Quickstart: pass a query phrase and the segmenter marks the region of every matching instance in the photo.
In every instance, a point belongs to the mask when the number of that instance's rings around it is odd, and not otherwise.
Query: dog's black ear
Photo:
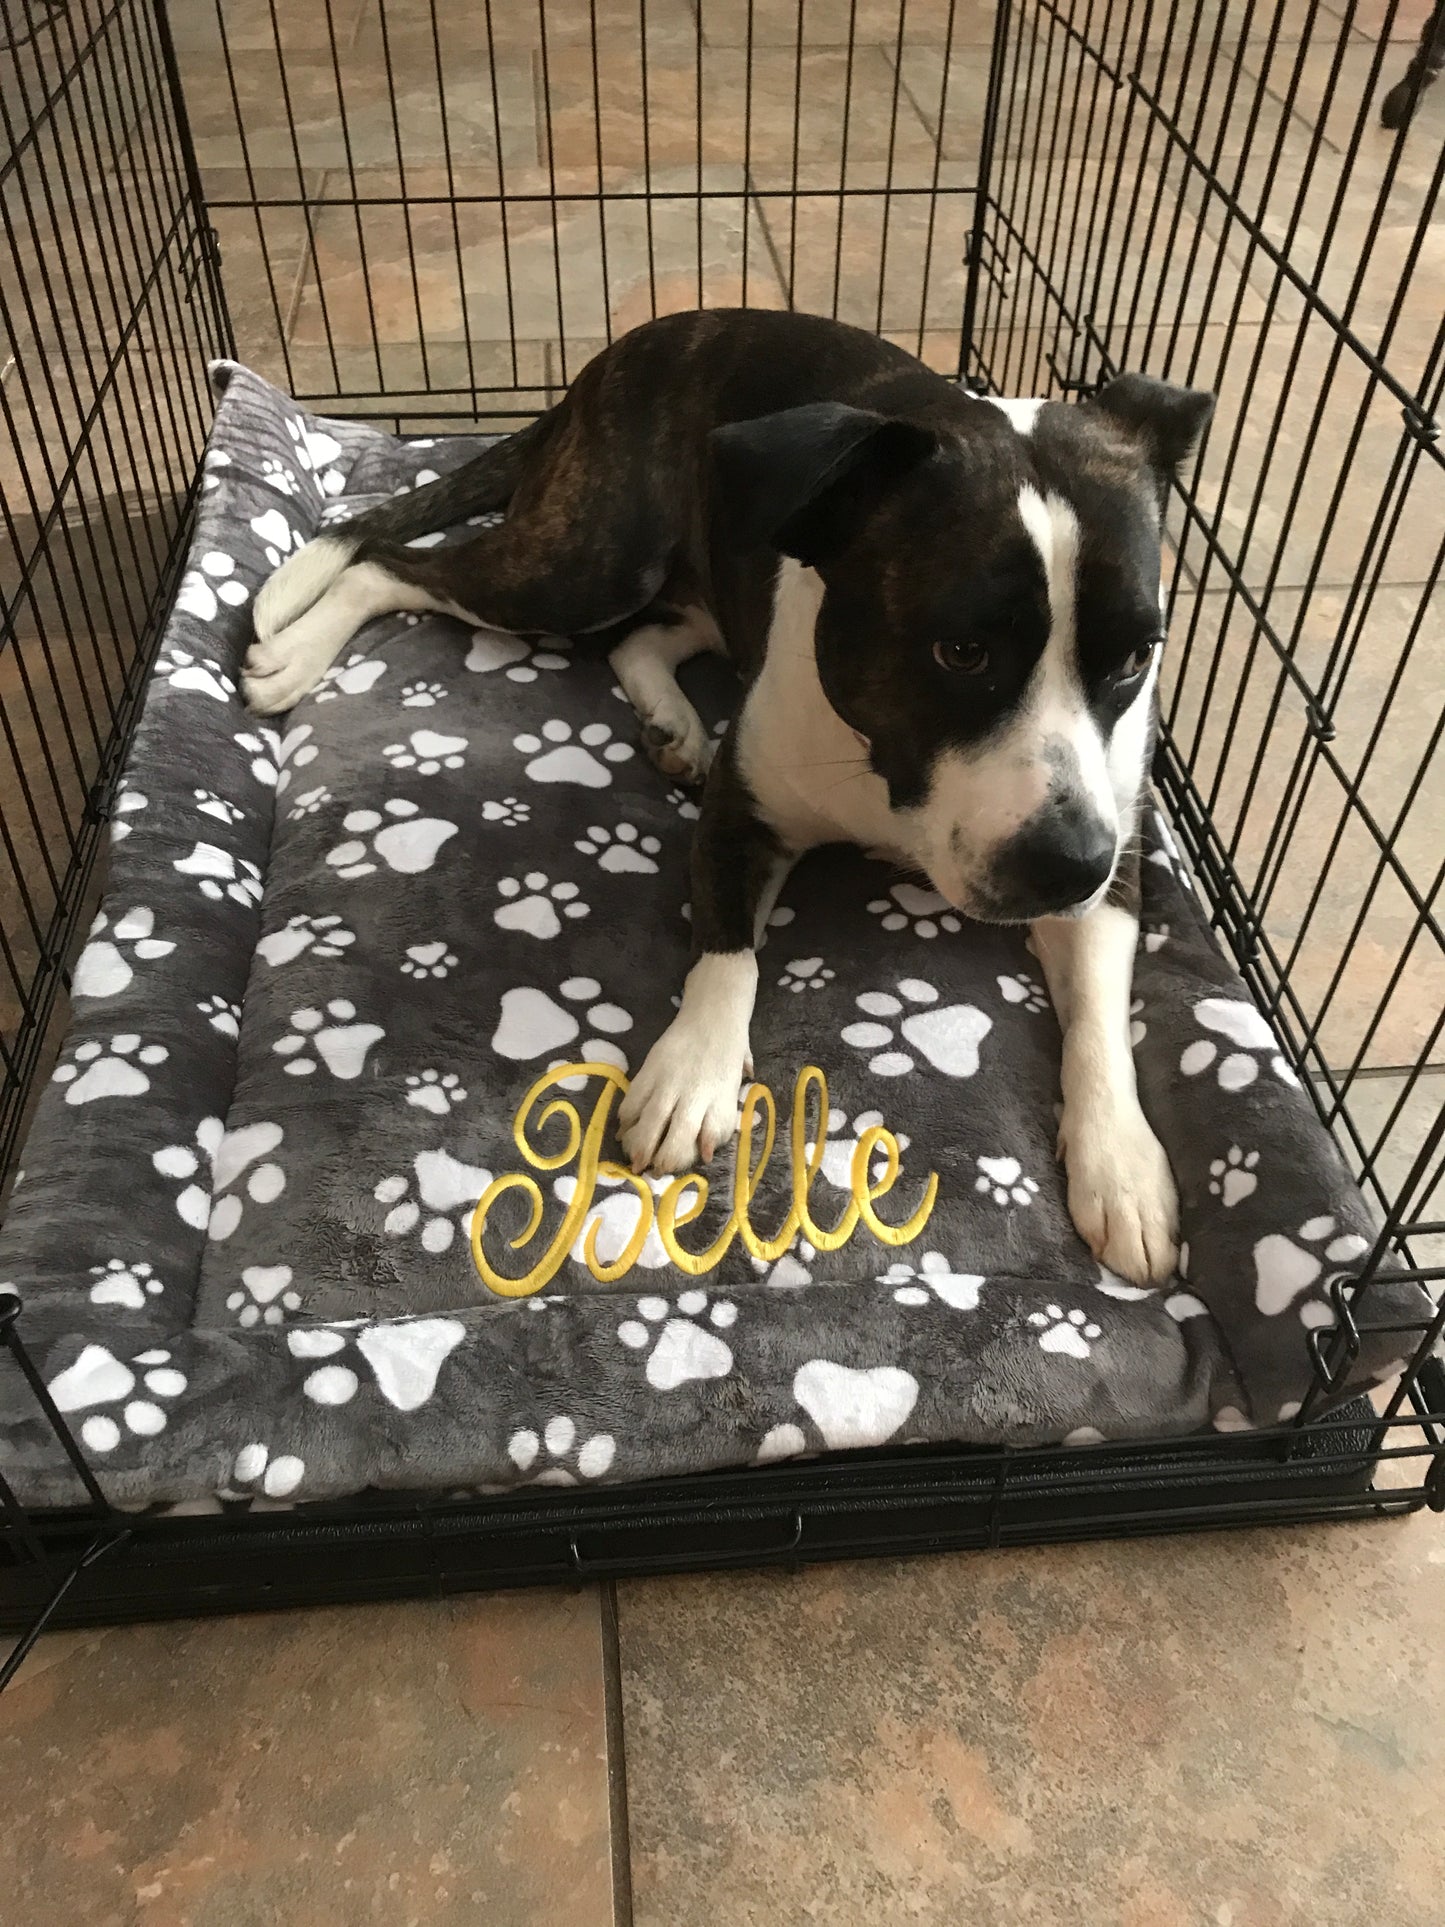
[[[1212,416],[1215,404],[1212,394],[1180,387],[1145,375],[1125,373],[1108,382],[1086,405],[1099,409],[1143,443],[1155,468],[1174,477],[1191,452]]]
[[[936,439],[928,429],[839,403],[812,403],[722,427],[711,432],[715,502],[736,537],[746,545],[765,543],[808,564],[820,561],[845,538],[860,508],[891,480],[898,478],[934,451]]]

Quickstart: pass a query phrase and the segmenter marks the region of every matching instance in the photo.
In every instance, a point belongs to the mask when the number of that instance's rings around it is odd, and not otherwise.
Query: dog
[[[562,635],[607,653],[658,767],[676,780],[706,780],[691,860],[693,957],[677,1015],[638,1070],[618,1114],[624,1150],[635,1170],[678,1171],[709,1160],[735,1133],[758,979],[756,945],[791,864],[817,844],[849,841],[925,877],[955,908],[980,921],[1029,925],[1063,1035],[1060,1140],[1073,1222],[1106,1267],[1141,1286],[1164,1281],[1177,1263],[1177,1194],[1168,1159],[1139,1104],[1129,1036],[1132,965],[1138,938],[1137,820],[1154,738],[1161,647],[1161,529],[1166,490],[1209,422],[1210,395],[1126,374],[1079,403],[982,400],[866,330],[796,313],[713,309],[654,320],[607,347],[552,410],[450,474],[307,543],[260,590],[243,691],[256,712],[283,712],[314,687],[362,623],[385,612],[438,611],[520,636]],[[742,704],[716,755],[675,670],[701,651],[725,652],[743,679]],[[421,535],[500,509],[505,519],[443,550],[407,546]]]

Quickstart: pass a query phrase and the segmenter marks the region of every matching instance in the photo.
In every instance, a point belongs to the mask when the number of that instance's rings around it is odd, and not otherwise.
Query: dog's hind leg
[[[326,589],[289,624],[251,646],[243,666],[242,685],[247,704],[257,714],[276,714],[289,709],[318,684],[360,626],[376,616],[399,611],[455,611],[423,589],[401,579],[382,566],[367,561],[348,565],[344,562]]]
[[[643,742],[649,757],[661,773],[686,785],[699,785],[707,775],[714,744],[696,709],[675,679],[680,664],[705,651],[723,652],[725,645],[714,621],[706,611],[696,606],[685,609],[679,621],[649,623],[636,629],[609,653],[610,664],[643,726]]]

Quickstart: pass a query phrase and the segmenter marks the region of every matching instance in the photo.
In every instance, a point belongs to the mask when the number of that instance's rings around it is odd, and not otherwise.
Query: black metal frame
[[[1085,392],[1124,364],[1239,392],[1170,511],[1176,640],[1156,776],[1215,923],[1382,1217],[1377,1250],[1441,1298],[1432,1199],[1445,1174],[1445,1107],[1399,1144],[1438,1061],[1445,1010],[1393,1071],[1399,1089],[1382,1124],[1367,1128],[1361,1103],[1411,973],[1445,961],[1440,869],[1421,876],[1410,823],[1445,724],[1388,812],[1377,795],[1377,754],[1439,588],[1445,543],[1402,591],[1389,560],[1441,478],[1445,335],[1403,349],[1400,318],[1445,165],[1415,179],[1419,220],[1391,302],[1363,302],[1405,149],[1396,137],[1350,273],[1331,254],[1357,173],[1385,49],[1312,0],[1298,47],[1282,33],[1285,0],[1203,11],[1181,0],[999,0],[990,42],[967,57],[988,79],[982,107],[955,104],[957,0],[896,0],[883,151],[856,160],[857,0],[706,0],[691,41],[659,43],[645,0],[635,0],[640,152],[616,162],[603,103],[600,0],[460,8],[441,0],[367,0],[363,68],[328,0],[311,51],[293,54],[272,0],[273,48],[233,49],[223,0],[34,0],[0,56],[0,222],[16,274],[0,273],[0,327],[15,364],[0,393],[11,450],[2,504],[11,558],[0,560],[0,792],[16,801],[0,828],[0,1171],[8,1170],[47,1047],[143,683],[186,548],[208,415],[203,356],[237,351],[219,257],[248,249],[269,301],[238,344],[311,407],[405,424],[524,417],[571,377],[584,346],[567,311],[565,223],[585,218],[609,337],[628,222],[645,228],[644,312],[676,297],[658,231],[683,210],[700,302],[781,298],[859,319],[941,360],[981,392]],[[0,1624],[23,1629],[0,1687],[45,1625],[714,1566],[1445,1508],[1445,1310],[1397,1334],[1408,1369],[1386,1401],[1319,1415],[1374,1323],[1368,1283],[1333,1295],[1337,1326],[1310,1338],[1315,1384],[1295,1420],[1262,1433],[1083,1448],[885,1452],[620,1488],[454,1502],[403,1493],[274,1514],[127,1515],[113,1509],[24,1346],[20,1303],[0,1291],[0,1341],[83,1479],[91,1504],[75,1513],[28,1516],[0,1477]],[[545,153],[510,177],[496,63],[489,61],[491,150],[480,171],[452,123],[450,33],[472,33],[480,61],[521,11],[531,20]],[[373,227],[401,219],[415,326],[399,367],[376,325]],[[1408,907],[1397,955],[1341,1049],[1340,996],[1387,890]],[[488,382],[471,322],[468,256],[480,233],[493,246],[507,306],[502,379]],[[1393,666],[1361,745],[1351,674],[1388,593],[1416,600],[1390,631]],[[439,102],[440,153],[421,177],[397,103],[408,32]],[[251,57],[275,62],[289,151],[279,168],[253,151],[241,100]],[[804,130],[814,60],[843,76],[835,167],[821,182]],[[343,163],[318,174],[288,75],[332,84]],[[692,74],[692,172],[683,179],[655,150],[661,67],[673,92]],[[453,275],[462,329],[438,340],[414,224],[432,214],[450,229],[430,274]],[[359,74],[383,82],[392,138],[380,164],[357,153],[349,91]],[[214,175],[200,163],[185,104],[223,73],[231,108]],[[562,167],[554,136],[578,60],[590,102],[590,165]],[[1321,909],[1364,847],[1370,871],[1332,969]],[[765,60],[792,83],[791,140],[764,142],[753,76]],[[708,163],[711,75],[731,73],[738,158]],[[1287,902],[1301,839],[1328,811],[1331,833],[1304,901]],[[301,284],[325,337],[320,360],[302,365],[287,326]],[[367,338],[347,341],[334,304],[345,268],[361,277]],[[707,259],[706,220],[738,216],[742,246],[722,275]],[[555,329],[555,348],[535,380],[521,356],[538,314]],[[1324,594],[1344,598],[1320,660],[1307,627]],[[1285,376],[1274,393],[1262,373],[1266,328],[1284,340]],[[981,130],[971,178],[949,154],[960,123]],[[945,322],[938,289],[952,270],[950,220],[966,270]],[[522,255],[538,231],[551,275],[526,285]],[[1342,460],[1319,453],[1327,427],[1352,411]],[[808,24],[820,8],[843,23],[841,40],[818,43]],[[834,239],[810,270],[806,237],[826,215]],[[1319,93],[1311,136],[1292,117],[1311,86]],[[1375,469],[1382,408],[1400,426]],[[299,267],[280,260],[277,222],[288,223]],[[853,285],[860,233],[877,272]],[[1367,518],[1348,488],[1371,474]]]

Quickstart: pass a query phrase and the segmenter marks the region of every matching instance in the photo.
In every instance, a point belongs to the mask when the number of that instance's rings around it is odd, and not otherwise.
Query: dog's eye
[[[1157,644],[1152,641],[1138,647],[1124,663],[1116,673],[1117,679],[1123,682],[1133,681],[1143,676],[1151,664]]]
[[[933,643],[933,656],[940,666],[951,672],[975,676],[984,674],[990,665],[988,651],[977,643],[954,640],[946,640]]]

